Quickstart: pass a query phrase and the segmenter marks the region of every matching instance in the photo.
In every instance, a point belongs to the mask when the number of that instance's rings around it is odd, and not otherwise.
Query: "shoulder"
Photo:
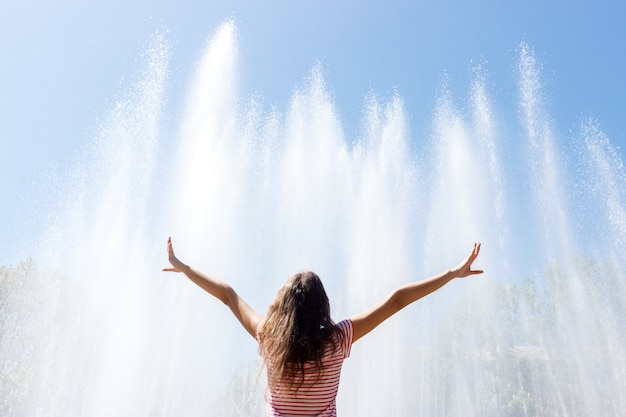
[[[343,333],[352,332],[353,326],[352,320],[350,319],[345,319],[335,324],[337,327]]]
[[[346,319],[337,323],[336,326],[338,330],[341,335],[341,346],[344,353],[344,358],[349,356],[352,344],[354,332],[353,331],[353,324],[351,319]]]
[[[261,331],[262,333],[262,328],[265,323],[266,319],[265,318],[261,318],[258,323],[256,327],[256,333],[255,338],[259,341],[260,341]]]

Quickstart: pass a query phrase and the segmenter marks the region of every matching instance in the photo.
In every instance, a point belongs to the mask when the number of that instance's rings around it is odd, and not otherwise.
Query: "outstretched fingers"
[[[472,269],[472,265],[478,256],[480,251],[481,243],[474,243],[473,247],[470,253],[454,270],[455,276],[460,277],[466,277],[472,275],[481,274],[484,272],[481,270],[476,270]]]
[[[481,246],[481,243],[474,243],[472,251],[468,260],[469,274],[470,275],[482,274],[485,271],[481,270],[477,270],[471,269],[471,267],[474,261],[475,261],[479,254]]]
[[[167,272],[180,272],[182,264],[182,262],[175,257],[174,251],[171,237],[168,237],[167,246],[168,261],[169,261],[171,265],[162,269],[162,271]]]

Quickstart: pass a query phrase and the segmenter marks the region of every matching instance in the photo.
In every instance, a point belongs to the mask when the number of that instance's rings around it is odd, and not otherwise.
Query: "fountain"
[[[46,225],[35,260],[2,270],[3,277],[0,349],[0,414],[10,416],[262,416],[264,382],[256,345],[224,307],[178,274],[164,274],[166,237],[172,235],[180,258],[209,273],[227,280],[261,313],[284,280],[300,269],[315,269],[326,283],[335,320],[360,312],[401,284],[439,272],[464,257],[474,239],[484,242],[479,265],[487,271],[484,276],[457,281],[400,313],[357,344],[345,364],[338,400],[340,416],[617,416],[625,407],[626,339],[625,318],[626,184],[622,158],[594,120],[585,120],[567,148],[555,132],[545,108],[539,67],[528,44],[520,46],[518,68],[520,123],[513,138],[507,136],[488,93],[485,71],[476,67],[466,110],[444,86],[434,109],[432,136],[410,139],[403,100],[397,95],[385,102],[371,96],[366,103],[360,138],[348,139],[317,66],[284,111],[265,111],[260,99],[243,99],[237,89],[238,58],[234,23],[226,21],[209,40],[189,87],[176,135],[165,134],[166,90],[171,45],[163,31],[155,32],[144,56],[144,66],[129,91],[119,97],[99,126],[93,142],[58,188],[62,191],[54,205],[45,207]]]

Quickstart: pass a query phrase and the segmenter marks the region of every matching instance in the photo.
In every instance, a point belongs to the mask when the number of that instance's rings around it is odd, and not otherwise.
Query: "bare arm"
[[[480,248],[480,243],[475,243],[469,256],[456,267],[452,269],[427,279],[402,286],[397,289],[385,299],[365,312],[351,318],[354,330],[353,342],[366,335],[384,321],[405,307],[425,296],[430,294],[443,286],[455,278],[459,278],[483,273],[483,270],[475,270],[471,269],[472,264],[479,254]]]
[[[193,282],[228,306],[232,312],[248,333],[254,338],[256,338],[256,331],[262,317],[240,297],[230,285],[225,282],[203,274],[180,261],[174,254],[171,238],[168,238],[167,249],[168,255],[168,259],[171,265],[170,267],[163,268],[163,271],[170,272],[182,272]]]

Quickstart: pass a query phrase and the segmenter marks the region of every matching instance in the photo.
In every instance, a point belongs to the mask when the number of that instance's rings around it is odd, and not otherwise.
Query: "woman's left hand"
[[[171,265],[172,266],[163,268],[163,271],[168,272],[183,272],[188,266],[185,264],[176,257],[174,253],[171,237],[168,237],[167,246],[168,259]]]

